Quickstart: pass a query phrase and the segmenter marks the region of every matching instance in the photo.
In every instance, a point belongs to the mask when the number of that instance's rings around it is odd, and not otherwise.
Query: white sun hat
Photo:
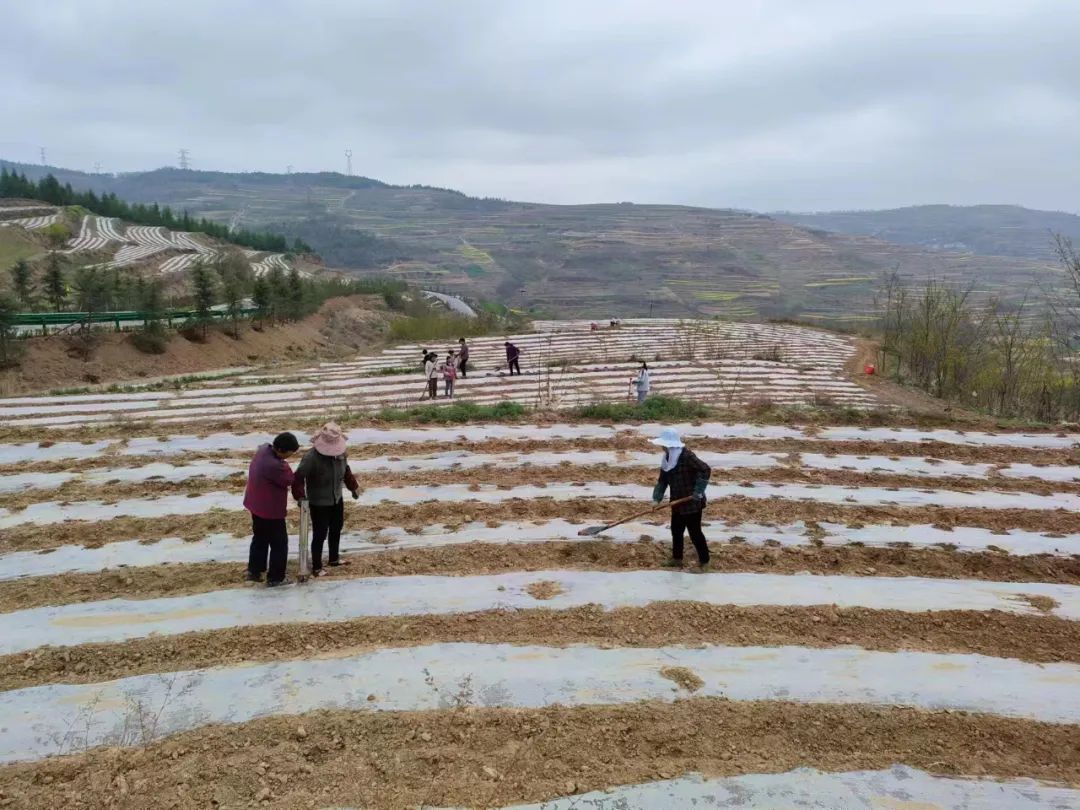
[[[668,448],[680,448],[685,446],[678,433],[674,428],[664,428],[658,437],[651,440],[651,443],[657,445]]]

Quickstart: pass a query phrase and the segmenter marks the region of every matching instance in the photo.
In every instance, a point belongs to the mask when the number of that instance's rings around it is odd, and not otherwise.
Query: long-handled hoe
[[[612,523],[606,525],[586,527],[578,532],[578,536],[594,536],[614,527],[665,508],[671,508],[682,504],[692,500],[692,496],[688,496],[666,504],[661,503]]]

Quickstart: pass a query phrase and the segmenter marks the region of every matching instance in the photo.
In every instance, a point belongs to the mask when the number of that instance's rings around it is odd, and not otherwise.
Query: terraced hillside
[[[15,233],[40,231],[58,222],[71,227],[73,237],[64,244],[63,252],[75,258],[107,269],[136,268],[155,274],[169,276],[190,269],[196,261],[209,261],[229,247],[201,234],[172,231],[166,228],[131,224],[112,218],[41,204],[30,205],[24,204],[6,205],[0,200],[0,228],[9,229]],[[244,250],[244,254],[256,275],[263,275],[274,265],[287,272],[292,265],[285,255]]]
[[[791,315],[852,325],[871,317],[875,281],[882,272],[895,269],[918,280],[930,275],[964,284],[976,279],[980,292],[1018,299],[1059,272],[1052,258],[1004,257],[922,249],[867,237],[823,232],[743,211],[672,206],[617,204],[557,206],[471,198],[453,191],[423,187],[397,187],[366,178],[330,174],[230,174],[167,170],[112,177],[56,171],[60,181],[120,194],[127,199],[157,202],[232,224],[273,229],[308,241],[329,263],[367,273],[388,271],[431,288],[494,299],[535,312],[590,317],[652,315],[749,319]],[[17,166],[32,177],[40,168]]]
[[[794,806],[797,799],[831,807],[1076,807],[1079,800],[1080,548],[1077,434],[704,423],[678,426],[712,471],[705,528],[714,550],[711,571],[661,569],[668,550],[661,514],[585,539],[579,529],[613,520],[647,503],[659,457],[649,441],[660,426],[571,423],[388,428],[349,423],[351,464],[364,492],[347,506],[346,566],[323,578],[274,590],[242,583],[248,519],[240,504],[248,457],[268,432],[135,431],[119,424],[82,443],[61,429],[25,442],[0,441],[0,605],[7,629],[0,641],[0,792],[14,807],[421,807],[668,808],[736,799],[750,807]]]
[[[925,205],[897,209],[873,211],[845,211],[802,213],[778,212],[770,216],[797,225],[841,233],[870,236],[897,243],[917,246],[922,248],[989,255],[1026,257],[1050,261],[1055,259],[1054,233],[1080,242],[1080,217],[1073,213],[1034,210],[1008,205],[949,206],[945,205]]]
[[[844,366],[854,357],[855,344],[846,337],[806,327],[643,319],[624,321],[622,326],[593,331],[588,322],[538,322],[539,332],[508,336],[521,351],[522,375],[506,375],[505,337],[472,339],[469,373],[456,384],[454,400],[484,404],[512,402],[552,411],[596,402],[626,402],[641,360],[650,363],[653,393],[707,402],[727,407],[752,403],[841,405],[863,408],[880,404],[875,394],[848,379]],[[175,424],[284,417],[320,410],[347,418],[354,414],[418,405],[427,385],[421,368],[421,348],[446,349],[405,343],[368,357],[304,367],[255,370],[174,390],[99,391],[74,396],[36,396],[0,399],[0,417],[11,427],[103,425],[138,422]],[[440,385],[439,405],[449,404]]]

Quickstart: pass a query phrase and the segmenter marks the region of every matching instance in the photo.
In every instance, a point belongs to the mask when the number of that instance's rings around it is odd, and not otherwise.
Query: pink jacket
[[[259,447],[250,463],[243,505],[252,514],[265,519],[284,519],[286,515],[289,489],[293,482],[294,475],[292,469],[285,460],[278,458],[270,444],[264,444]]]

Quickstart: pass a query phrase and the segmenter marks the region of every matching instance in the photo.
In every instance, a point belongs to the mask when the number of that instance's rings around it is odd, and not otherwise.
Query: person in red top
[[[299,449],[298,439],[291,433],[286,432],[278,435],[271,444],[264,444],[259,447],[250,463],[243,505],[251,513],[253,526],[247,573],[247,580],[261,583],[263,573],[267,572],[267,587],[275,587],[288,583],[285,576],[288,551],[288,538],[286,520],[288,496],[295,475],[286,460]]]

